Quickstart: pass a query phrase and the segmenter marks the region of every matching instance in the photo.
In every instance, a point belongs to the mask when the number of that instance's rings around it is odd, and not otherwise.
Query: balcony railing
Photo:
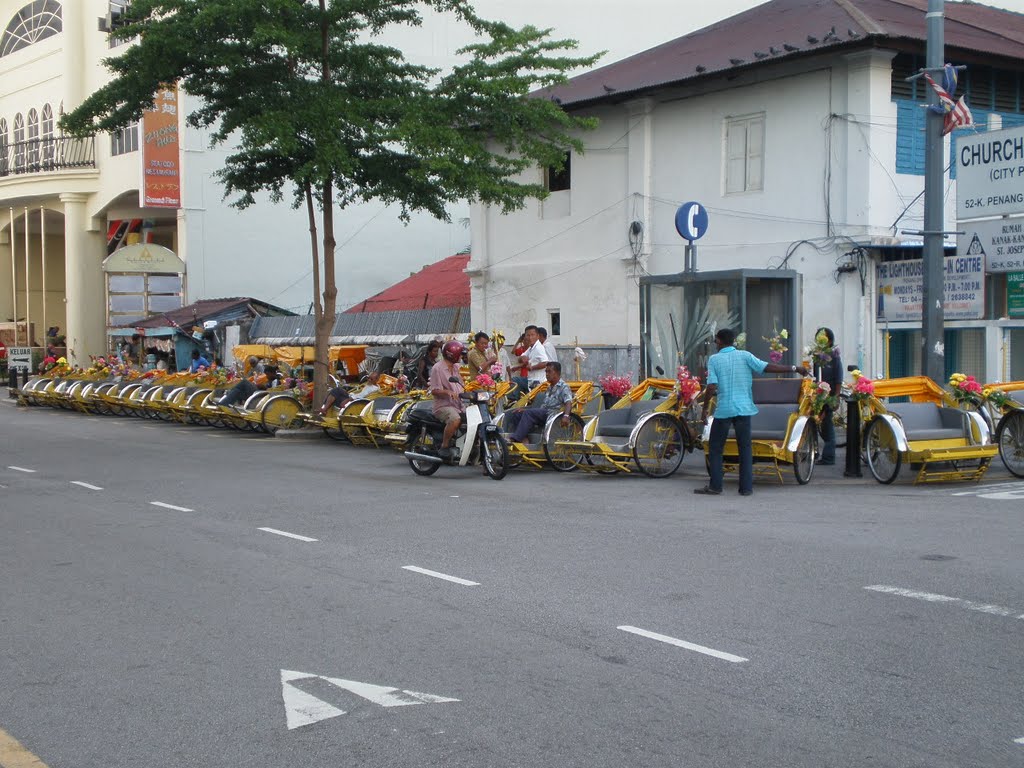
[[[95,138],[52,137],[11,143],[0,143],[0,177],[21,174],[39,173],[76,168],[95,168]]]

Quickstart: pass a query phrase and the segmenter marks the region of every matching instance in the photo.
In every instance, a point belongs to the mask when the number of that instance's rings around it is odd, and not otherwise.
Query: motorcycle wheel
[[[427,434],[425,430],[421,430],[418,434],[407,443],[407,450],[419,453],[427,453],[431,451],[433,447],[433,441]],[[415,474],[422,476],[429,476],[435,473],[440,466],[440,463],[423,461],[409,457],[408,461]]]
[[[495,480],[502,480],[509,471],[509,450],[506,440],[500,433],[492,432],[485,435],[483,439],[483,462],[485,470],[488,476]]]

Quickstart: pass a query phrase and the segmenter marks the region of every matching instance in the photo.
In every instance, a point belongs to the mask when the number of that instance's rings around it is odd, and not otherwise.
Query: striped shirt
[[[752,385],[753,373],[761,374],[769,363],[757,358],[749,352],[731,346],[723,348],[709,359],[707,383],[717,385],[718,389],[714,417],[719,418],[731,418],[737,416],[751,416],[759,412],[752,400]]]

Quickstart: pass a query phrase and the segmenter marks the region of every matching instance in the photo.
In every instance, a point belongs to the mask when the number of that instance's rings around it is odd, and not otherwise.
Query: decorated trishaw
[[[1024,478],[1024,381],[983,384],[979,403],[980,409],[993,431],[1001,460],[1009,472],[1015,476]]]
[[[548,465],[559,471],[574,471],[578,465],[560,444],[582,440],[585,423],[585,417],[589,406],[598,402],[600,392],[591,381],[566,381],[573,395],[572,412],[568,426],[562,426],[559,412],[549,416],[541,429],[528,435],[524,443],[509,443],[509,463],[512,468],[520,466],[538,469]],[[542,400],[549,387],[546,380],[521,396],[515,404],[515,408],[529,407]],[[504,411],[496,416],[495,421],[502,429],[510,411]]]
[[[602,411],[586,423],[579,439],[556,441],[560,462],[572,462],[575,468],[602,473],[631,472],[638,471],[650,477],[660,478],[670,476],[679,468],[686,452],[692,451],[696,443],[692,426],[694,405],[700,394],[700,383],[683,368],[679,379],[647,378],[632,388],[609,408]]]
[[[860,417],[864,427],[861,442],[863,454],[872,476],[880,483],[887,484],[895,481],[904,463],[916,469],[915,483],[967,480],[980,481],[999,449],[991,440],[991,431],[982,414],[967,408],[968,398],[951,394],[926,376],[918,376],[870,381],[855,371],[853,397],[858,401]],[[964,394],[967,390],[954,384],[953,389]],[[968,377],[955,376],[954,381],[966,381]]]

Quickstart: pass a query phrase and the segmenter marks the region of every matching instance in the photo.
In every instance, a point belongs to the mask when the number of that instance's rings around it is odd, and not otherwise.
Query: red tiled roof
[[[470,253],[459,253],[428,266],[377,294],[347,309],[345,313],[379,312],[397,310],[414,310],[456,307],[468,307],[470,303],[470,282],[465,270],[470,258]]]
[[[872,47],[904,41],[922,48],[927,36],[925,17],[928,0],[773,0],[682,37],[576,77],[566,83],[536,93],[557,99],[564,106],[619,100],[642,91],[830,50]],[[973,2],[948,2],[944,4],[947,60],[956,60],[957,53],[1013,62],[1024,68],[1024,15]]]

